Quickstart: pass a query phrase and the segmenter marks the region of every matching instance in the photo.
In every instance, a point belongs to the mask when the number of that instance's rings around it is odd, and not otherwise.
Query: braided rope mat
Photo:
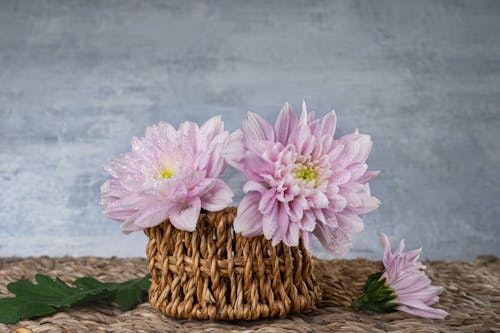
[[[252,322],[240,321],[236,322],[194,321],[169,319],[155,311],[146,303],[131,311],[122,314],[116,307],[102,305],[72,309],[33,321],[25,320],[13,325],[0,325],[0,332],[184,332],[369,332],[500,332],[500,259],[493,256],[483,256],[471,261],[439,261],[427,262],[429,275],[435,284],[442,285],[445,289],[438,307],[446,309],[451,315],[443,320],[423,319],[399,312],[387,314],[377,314],[352,311],[349,307],[351,300],[359,294],[367,275],[381,269],[381,263],[361,259],[349,260],[317,261],[315,267],[323,293],[323,300],[316,311],[308,314],[296,314],[280,320],[263,320]],[[0,297],[9,296],[5,285],[20,278],[32,279],[35,273],[42,273],[68,281],[81,276],[88,275],[104,280],[120,281],[147,274],[147,259],[139,258],[126,259],[83,257],[80,258],[28,258],[24,259],[6,258],[0,259]]]

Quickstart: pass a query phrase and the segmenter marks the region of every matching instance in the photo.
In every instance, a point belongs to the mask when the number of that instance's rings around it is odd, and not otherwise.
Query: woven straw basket
[[[147,249],[149,268],[152,277],[149,298],[153,307],[167,316],[178,318],[224,320],[234,320],[238,319],[255,320],[260,318],[283,317],[292,312],[304,312],[314,310],[320,298],[320,289],[313,273],[313,262],[301,239],[298,247],[290,247],[280,244],[274,248],[269,241],[261,237],[247,238],[235,233],[232,226],[236,213],[236,208],[228,208],[218,212],[201,212],[196,231],[190,232],[177,230],[167,221],[158,226],[146,229],[145,233],[149,238]]]

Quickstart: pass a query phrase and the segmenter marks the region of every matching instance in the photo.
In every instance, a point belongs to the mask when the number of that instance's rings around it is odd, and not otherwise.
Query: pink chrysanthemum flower
[[[265,120],[257,114],[249,113],[248,118],[243,124],[243,142],[244,154],[237,167],[249,178],[243,189],[246,194],[240,203],[234,225],[236,231],[248,237],[263,235],[275,245],[282,241],[289,246],[297,246],[301,235],[305,243],[309,248],[311,234],[315,235],[329,252],[334,255],[345,255],[352,245],[351,234],[363,230],[363,223],[359,215],[372,211],[378,207],[379,201],[371,195],[368,182],[379,173],[375,171],[367,171],[366,161],[372,146],[371,137],[356,132],[334,140],[336,117],[333,111],[319,119],[315,119],[312,112],[307,112],[305,102],[303,102],[302,113],[299,120],[288,103],[284,105],[273,127]]]
[[[224,208],[231,203],[233,194],[228,186],[219,177],[226,167],[226,163],[223,154],[232,141],[239,138],[237,131],[230,135],[224,128],[224,124],[220,117],[214,117],[201,126],[191,122],[183,122],[177,131],[171,124],[163,122],[148,128],[143,138],[133,138],[131,142],[132,151],[124,154],[109,163],[105,168],[113,177],[104,183],[101,189],[103,212],[108,218],[122,222],[122,230],[127,233],[157,225],[168,219],[178,229],[190,231],[195,230],[200,210],[216,211]]]
[[[371,275],[366,282],[363,295],[353,302],[353,308],[366,309],[379,312],[387,312],[395,309],[419,316],[429,318],[445,318],[448,314],[446,311],[430,307],[438,301],[443,288],[438,286],[432,286],[431,281],[425,273],[426,266],[420,263],[419,260],[421,249],[417,249],[406,253],[404,251],[404,240],[400,241],[399,245],[393,253],[391,252],[390,243],[386,235],[382,233],[380,237],[381,242],[384,249],[384,254],[383,263],[386,271]]]
[[[382,233],[380,237],[381,243],[384,248],[384,255],[383,262],[385,270],[381,277],[385,278],[388,284],[395,292],[397,297],[394,301],[399,304],[397,309],[406,312],[419,316],[431,318],[445,318],[448,314],[443,310],[429,307],[438,301],[443,288],[438,286],[432,286],[431,281],[424,272],[427,267],[419,262],[421,249],[418,249],[404,253],[404,240],[401,240],[393,254],[391,251],[390,243],[386,235]]]

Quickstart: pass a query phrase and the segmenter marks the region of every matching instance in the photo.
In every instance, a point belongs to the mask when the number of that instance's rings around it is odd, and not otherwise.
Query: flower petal
[[[252,112],[248,112],[247,116],[247,120],[243,121],[243,129],[244,137],[247,143],[253,140],[263,140],[274,141],[274,131],[271,125],[264,119],[259,115]]]
[[[309,197],[310,205],[311,207],[316,208],[324,208],[328,207],[329,203],[328,197],[327,197],[325,193],[317,191],[312,195]]]
[[[276,137],[276,141],[281,142],[285,147],[287,144],[289,135],[295,128],[297,124],[297,118],[291,107],[288,103],[286,103],[282,108],[274,126],[275,130]]]
[[[316,221],[316,217],[313,211],[309,210],[304,212],[304,215],[302,219],[299,223],[301,231],[302,230],[303,230],[311,232],[315,229]],[[320,214],[321,210],[320,209],[316,209],[314,210]]]
[[[351,181],[355,181],[359,179],[360,177],[364,175],[368,167],[366,163],[357,163],[349,166],[347,170],[350,172],[351,176],[350,175]]]
[[[243,142],[243,133],[239,128],[238,130],[230,134],[228,141],[224,147],[221,153],[222,157],[226,160],[227,163],[235,168],[240,171],[242,167],[241,163],[245,153]]]
[[[241,234],[246,237],[252,237],[263,234],[262,223],[263,217],[261,213],[259,212],[258,207],[261,195],[257,192],[250,192],[244,196],[239,205],[238,204],[237,215],[234,221],[234,231]]]
[[[273,236],[272,241],[272,245],[275,246],[280,242],[283,241],[286,236],[289,225],[293,222],[291,222],[286,210],[284,204],[280,204],[276,206],[278,210],[277,219],[277,228]]]
[[[299,123],[305,124],[307,125],[309,119],[308,115],[307,106],[304,98],[302,101],[302,106],[301,115],[299,121]]]
[[[373,143],[369,135],[359,134],[359,139],[358,137],[357,141],[359,145],[359,150],[358,154],[355,158],[356,161],[361,162],[365,162],[367,159],[371,150]]]
[[[243,192],[246,193],[250,192],[251,191],[256,191],[262,193],[268,190],[266,188],[262,183],[250,180],[246,182],[243,188]]]
[[[344,256],[349,250],[352,245],[352,240],[348,234],[336,228],[328,227],[330,226],[318,223],[313,233],[329,253],[334,256]]]
[[[209,192],[202,197],[201,207],[209,211],[216,211],[221,210],[225,208],[232,202],[233,194],[232,190],[229,187],[224,181],[220,179],[216,179],[215,184]]]
[[[186,205],[177,205],[173,207],[169,211],[169,219],[173,226],[180,230],[191,231],[195,231],[201,208],[201,202],[200,198],[196,197],[190,202]]]
[[[121,231],[126,234],[129,234],[136,231],[142,230],[143,228],[135,225],[133,219],[130,219],[126,221],[122,223],[121,222],[120,228],[121,226]]]
[[[273,163],[265,160],[261,157],[254,153],[249,151],[243,160],[244,162],[242,170],[245,175],[246,175],[248,179],[256,181],[261,182],[266,175],[274,175],[274,170]],[[249,163],[250,160],[253,163]]]
[[[380,171],[373,171],[369,170],[364,173],[363,176],[359,177],[356,181],[362,184],[366,184],[367,183],[374,178],[379,175]]]
[[[288,228],[287,231],[286,236],[284,240],[285,245],[290,246],[298,246],[299,244],[299,237],[300,233],[299,224],[297,223],[290,223]]]
[[[153,125],[147,128],[145,132],[145,138],[152,142],[158,147],[163,147],[165,143],[170,142],[176,142],[178,139],[178,133],[176,129],[170,124],[165,122],[161,122],[156,125]]]
[[[221,118],[221,116],[216,116],[211,118],[203,124],[200,128],[200,132],[203,137],[209,142],[216,136],[223,131],[224,131],[224,123]]]
[[[272,210],[273,211],[275,207],[277,202],[276,195],[276,191],[273,187],[263,193],[259,205],[259,210],[264,216],[270,214]]]
[[[386,268],[386,270],[390,270],[389,269],[392,264],[392,254],[389,240],[387,236],[383,233],[380,233],[379,237],[381,245],[383,246],[384,252],[383,259],[383,263]]]
[[[209,156],[207,165],[205,166],[206,174],[207,177],[214,178],[219,177],[223,172],[226,166],[224,158],[222,156],[222,146],[218,145],[217,145],[209,152]]]
[[[179,127],[179,132],[181,145],[186,149],[190,149],[193,155],[195,155],[201,151],[203,151],[202,139],[198,125],[196,123],[188,122],[183,122]]]
[[[359,215],[342,213],[343,214],[336,214],[337,219],[339,226],[344,232],[355,233],[361,232],[364,228],[364,225],[362,219],[358,216]]]
[[[136,226],[142,228],[142,229],[155,226],[160,224],[168,218],[168,211],[167,207],[158,206],[156,207],[152,207],[148,209],[142,210],[140,211],[134,216],[133,221]]]
[[[339,156],[335,159],[334,164],[337,169],[343,169],[353,162],[354,157],[355,158],[359,151],[359,144],[355,141],[346,140],[342,138],[338,140],[343,140],[345,145],[342,151]]]
[[[328,113],[323,117],[314,121],[310,125],[311,131],[316,137],[320,137],[324,136],[333,137],[335,133],[336,127],[336,116],[333,110]]]
[[[339,195],[335,195],[329,199],[329,203],[330,203],[329,209],[333,212],[340,212],[345,209],[345,208],[347,205],[347,201],[343,196]]]
[[[441,319],[445,318],[449,314],[445,311],[440,309],[433,308],[421,302],[408,302],[412,305],[402,304],[397,307],[398,310],[406,312],[415,315],[426,318]]]
[[[291,133],[288,139],[288,143],[293,145],[298,153],[304,156],[310,155],[315,145],[315,138],[311,134],[309,127],[305,124],[300,123]]]
[[[397,247],[394,251],[393,255],[396,256],[401,256],[403,253],[405,245],[405,243],[404,239],[401,239],[400,242]]]
[[[275,204],[274,203],[272,211],[264,215],[263,220],[263,233],[265,238],[268,239],[272,239],[278,228],[278,215],[279,205]]]
[[[308,231],[301,230],[301,236],[303,240],[304,245],[307,250],[312,251],[311,240],[311,232],[306,232]]]

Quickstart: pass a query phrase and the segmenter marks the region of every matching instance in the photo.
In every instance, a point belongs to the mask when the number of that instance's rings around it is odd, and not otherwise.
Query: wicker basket
[[[313,265],[311,256],[304,246],[301,238],[299,246],[291,247],[280,244],[275,247],[262,237],[247,238],[234,233],[232,226],[236,213],[236,208],[228,208],[218,212],[201,212],[196,231],[190,232],[177,230],[167,221],[158,226],[144,230],[149,239],[147,250],[150,272],[152,277],[149,298],[153,307],[167,316],[178,318],[224,320],[234,320],[238,319],[255,320],[260,318],[283,317],[292,312],[304,312],[314,310],[321,296],[319,287],[313,272]]]

